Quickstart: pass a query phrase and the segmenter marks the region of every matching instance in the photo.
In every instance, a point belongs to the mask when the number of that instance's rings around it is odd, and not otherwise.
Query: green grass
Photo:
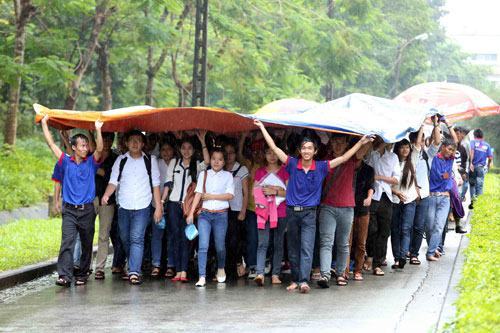
[[[0,210],[11,210],[15,208],[26,206],[47,200],[47,196],[53,190],[53,183],[51,179],[53,167],[56,161],[55,157],[51,155],[43,139],[34,138],[18,142],[16,148],[12,151],[4,147],[0,148]]]
[[[0,226],[0,271],[8,270],[18,268],[23,266],[40,262],[57,257],[59,250],[61,238],[61,218],[55,218],[51,219],[20,220]],[[96,220],[96,229],[94,239],[94,244],[96,244],[98,233],[98,220]]]
[[[500,266],[498,262],[500,255],[500,175],[491,173],[486,175],[485,184],[485,193],[480,197],[475,205],[474,214],[472,218],[472,231],[469,235],[470,241],[469,245],[465,251],[466,261],[463,269],[462,276],[459,286],[460,295],[456,302],[457,312],[454,322],[447,326],[447,330],[455,332],[500,332]]]

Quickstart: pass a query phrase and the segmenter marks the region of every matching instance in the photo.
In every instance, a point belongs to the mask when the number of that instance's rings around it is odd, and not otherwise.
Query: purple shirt
[[[472,164],[475,166],[480,165],[485,166],[486,164],[486,160],[493,157],[490,145],[488,143],[481,139],[475,139],[470,141],[471,150],[473,150],[474,154]]]

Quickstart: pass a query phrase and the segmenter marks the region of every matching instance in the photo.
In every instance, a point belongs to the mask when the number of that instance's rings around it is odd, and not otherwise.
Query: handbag
[[[196,182],[191,182],[186,191],[186,195],[182,206],[183,208],[183,216],[186,217],[188,216],[191,210],[194,200],[196,194],[195,191],[197,184]],[[198,217],[201,212],[202,206],[202,200],[200,200],[194,211],[194,217]],[[203,193],[207,192],[206,191],[206,181],[208,173],[206,169],[204,172],[203,189]]]

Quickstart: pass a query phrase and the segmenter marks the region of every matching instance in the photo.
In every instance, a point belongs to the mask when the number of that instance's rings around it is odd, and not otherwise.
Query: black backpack
[[[149,181],[150,185],[152,191],[153,188],[152,182],[151,165],[151,156],[150,154],[146,154],[142,156],[146,167],[146,169],[149,177]],[[119,168],[118,182],[120,182],[122,173],[123,170],[128,158],[126,157],[125,157],[120,161]]]

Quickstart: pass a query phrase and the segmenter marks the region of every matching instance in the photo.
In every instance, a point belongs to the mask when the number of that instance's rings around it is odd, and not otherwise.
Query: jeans
[[[419,257],[419,252],[422,242],[425,229],[428,222],[428,215],[427,213],[429,205],[429,197],[420,200],[416,205],[415,213],[413,223],[410,246],[410,257]]]
[[[206,275],[207,256],[210,240],[211,231],[213,230],[213,234],[217,256],[217,266],[219,270],[225,267],[225,259],[226,253],[225,244],[225,240],[228,224],[228,212],[213,213],[205,211],[202,211],[198,218],[199,241],[198,256],[198,268],[200,277],[205,277]]]
[[[185,234],[186,222],[184,218],[181,203],[177,202],[169,202],[167,205],[169,218],[168,223],[170,231],[172,235],[171,242],[172,246],[168,246],[171,253],[168,254],[169,262],[171,257],[173,262],[174,263],[169,263],[168,267],[175,267],[177,272],[185,272],[188,270],[189,256],[189,242]]]
[[[303,283],[309,281],[312,265],[316,227],[316,208],[312,208],[301,211],[294,211],[293,208],[287,207],[287,239],[289,259],[291,268],[291,282]]]
[[[484,177],[485,177],[484,166],[478,165],[474,167],[474,172],[470,172],[470,182],[471,194],[471,198],[476,198],[483,193]]]
[[[161,267],[161,261],[162,247],[163,237],[165,229],[159,228],[157,224],[153,221],[152,224],[151,250],[152,256],[152,266],[155,267]]]
[[[321,204],[319,218],[320,255],[321,275],[330,279],[331,275],[330,270],[332,262],[332,247],[335,240],[336,250],[336,270],[340,276],[345,271],[349,254],[349,240],[353,222],[354,214],[354,207],[333,207]]]
[[[393,255],[396,260],[400,259],[401,260],[406,259],[406,255],[409,251],[414,218],[415,217],[416,201],[405,204],[393,204],[393,208],[391,230],[391,242]]]
[[[67,207],[63,202],[62,211],[62,237],[57,266],[58,275],[71,280],[73,276],[73,257],[76,237],[79,235],[81,243],[82,254],[81,252],[80,269],[75,274],[77,278],[86,279],[90,268],[92,252],[92,246],[94,233],[95,213],[93,205],[89,205],[82,209]]]
[[[244,225],[245,221],[239,221],[237,218],[240,212],[236,211],[228,211],[228,227],[226,235],[226,249],[228,249],[226,259],[226,272],[229,277],[233,278],[237,278],[237,265],[242,263],[243,255],[245,251],[244,249],[245,245],[246,231]]]
[[[113,204],[102,206],[99,204],[99,200],[97,197],[94,201],[94,205],[99,216],[99,224],[98,247],[96,259],[96,271],[104,271],[105,266],[107,258],[109,252],[109,248],[110,232],[114,213],[115,209],[115,205]]]
[[[391,231],[392,209],[392,203],[386,194],[384,192],[379,201],[373,200],[370,209],[370,219],[367,244],[368,256],[373,257],[373,268],[380,267],[385,259],[387,251],[387,244]]]
[[[258,239],[257,262],[256,273],[264,275],[265,264],[266,260],[266,256],[269,244],[270,235],[271,231],[273,235],[273,250],[272,271],[272,275],[279,275],[281,272],[281,264],[283,256],[283,246],[284,236],[286,228],[286,218],[278,218],[278,223],[277,227],[271,230],[270,227],[270,223],[266,221],[265,229],[258,229]]]
[[[462,201],[466,199],[465,198],[466,194],[469,189],[469,182],[468,180],[464,180],[461,188],[460,199],[461,197]]]
[[[354,273],[361,273],[363,264],[365,259],[366,251],[366,242],[368,233],[369,219],[369,214],[365,214],[367,215],[355,216],[354,219],[353,226],[350,237],[350,244],[351,248],[354,253],[355,263],[354,269]],[[347,266],[346,271],[347,276],[350,261],[350,257],[348,256]]]
[[[428,223],[426,228],[426,232],[428,240],[428,247],[427,256],[433,256],[435,252],[440,244],[442,240],[442,235],[447,219],[450,206],[450,198],[447,196],[429,196],[429,206],[427,212],[427,219]]]
[[[246,232],[246,255],[245,260],[247,267],[251,268],[255,268],[257,264],[257,253],[258,241],[257,222],[257,218],[255,212],[248,210],[247,209],[245,222]]]
[[[144,251],[144,245],[145,231],[151,219],[151,206],[145,207],[147,208],[136,210],[128,210],[120,207],[118,211],[118,220],[121,240],[128,260],[129,270],[129,275],[133,274],[137,275],[141,275],[141,268]]]

